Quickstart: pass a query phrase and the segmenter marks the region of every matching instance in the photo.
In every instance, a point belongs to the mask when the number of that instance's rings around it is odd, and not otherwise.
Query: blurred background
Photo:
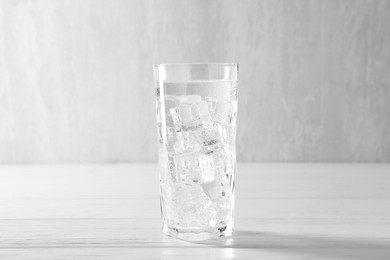
[[[192,1],[166,0],[107,1],[101,0],[0,0],[0,163],[73,163],[96,162],[157,162],[157,147],[155,105],[152,64],[157,63],[186,62],[236,62],[240,63],[237,151],[239,162],[390,162],[390,0],[312,0],[272,1],[196,0]]]

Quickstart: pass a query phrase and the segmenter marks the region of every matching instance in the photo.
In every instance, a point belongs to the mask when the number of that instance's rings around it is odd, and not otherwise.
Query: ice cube
[[[232,101],[225,100],[221,100],[216,103],[216,105],[214,115],[214,120],[219,123],[222,124],[230,124],[232,119],[233,108],[233,104]]]
[[[228,155],[226,150],[221,150],[218,152],[213,154],[213,159],[214,165],[215,175],[223,174],[226,173],[227,164],[228,160]]]
[[[229,182],[228,178],[226,174],[221,174],[216,176],[212,182],[207,183],[203,183],[202,186],[203,190],[208,197],[212,200],[215,200],[220,198],[229,196],[231,195],[229,191]]]
[[[167,181],[172,182],[180,182],[180,179],[176,167],[173,155],[168,153],[167,158],[166,165],[166,169],[167,173],[166,175]]]
[[[220,124],[226,125],[227,124],[233,124],[235,119],[236,119],[237,102],[233,100],[212,100],[214,101],[209,101],[209,106],[213,107],[212,108],[212,112],[211,114],[214,121]]]
[[[164,98],[164,104],[159,104],[158,108],[159,107],[164,105],[165,117],[167,124],[167,126],[174,126],[172,118],[170,113],[170,109],[180,106],[182,104],[188,104],[186,105],[192,104],[196,104],[200,102],[201,100],[201,96],[197,95],[165,95]]]
[[[203,101],[196,104],[182,104],[179,106],[170,109],[170,113],[174,124],[177,129],[190,130],[198,129],[202,124],[211,120],[211,117],[208,108],[207,104]]]
[[[211,123],[206,123],[200,128],[196,131],[197,138],[202,145],[202,149],[203,153],[208,154],[214,153],[215,152],[219,150],[223,147],[223,140],[221,134],[221,133],[216,125]]]
[[[213,157],[209,156],[199,153],[195,153],[187,155],[175,155],[175,163],[179,177],[181,182],[189,182],[189,183],[193,182],[198,183],[210,182],[214,180],[214,172]]]
[[[174,146],[178,137],[178,132],[176,132],[174,127],[171,127],[167,126],[166,129],[166,140],[164,144],[167,149],[168,152],[171,153],[175,151],[174,148]]]
[[[208,105],[208,108],[211,115],[213,115],[215,112],[216,105],[217,103],[217,99],[215,99],[211,97],[207,97],[209,96],[205,97],[205,100]]]
[[[227,175],[228,181],[228,185],[231,186],[230,182],[230,176],[235,173],[234,172],[234,160],[235,158],[232,150],[225,148],[213,153],[208,155],[208,156],[212,158],[213,162],[214,175],[215,177],[214,178],[219,175]]]
[[[200,117],[193,113],[193,110],[191,105],[180,105],[180,106],[173,108],[170,109],[170,112],[175,128],[179,130],[182,129],[186,130],[195,128],[200,127],[201,123]]]
[[[196,113],[198,113],[201,118],[203,122],[210,121],[211,121],[211,117],[208,104],[204,101],[200,102],[195,106],[196,111],[197,109]]]
[[[166,149],[162,148],[159,152],[159,162],[160,170],[159,168],[161,182],[178,182],[177,172],[176,169],[175,165],[174,160],[171,154],[168,153]]]
[[[170,183],[162,185],[162,192],[164,212],[168,221],[175,226],[184,227],[208,225],[211,219],[215,219],[216,212],[210,200],[203,192],[203,191],[199,185],[184,183]]]
[[[175,98],[171,96],[166,96],[164,102],[165,103],[160,105],[164,105],[164,113],[165,114],[161,115],[163,119],[165,117],[167,127],[168,126],[174,127],[174,123],[173,121],[170,113],[170,109],[179,105],[180,105],[180,101]]]
[[[191,153],[200,151],[201,147],[200,145],[193,134],[189,132],[182,132],[178,133],[178,139],[175,144],[174,147],[175,152],[179,154],[187,153]]]

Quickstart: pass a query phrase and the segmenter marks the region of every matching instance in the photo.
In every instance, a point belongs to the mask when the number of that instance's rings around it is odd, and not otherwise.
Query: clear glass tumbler
[[[232,235],[233,228],[235,165],[236,160],[235,151],[236,123],[237,102],[238,65],[231,63],[213,63],[209,64],[163,64],[154,66],[154,72],[156,88],[157,122],[159,149],[159,170],[161,193],[161,208],[163,224],[163,232],[168,235],[186,240],[202,240]]]

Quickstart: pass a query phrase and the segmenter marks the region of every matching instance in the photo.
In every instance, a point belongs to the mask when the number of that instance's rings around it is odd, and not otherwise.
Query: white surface
[[[162,235],[160,229],[160,221],[157,166],[153,164],[128,164],[102,165],[66,165],[0,166],[0,258],[9,259],[132,259],[136,258],[155,259],[198,259],[202,257],[221,259],[371,259],[390,259],[390,164],[238,164],[236,184],[236,217],[235,234],[231,239],[195,244],[173,239]]]
[[[301,0],[276,1],[196,0],[187,1],[121,0],[110,1],[100,0],[1,0],[0,5],[0,163],[53,162],[155,162],[157,158],[154,96],[152,64],[172,62],[240,62],[240,74],[238,118],[238,160],[250,162],[279,161],[304,162],[390,162],[390,0],[360,1],[332,0],[311,1]]]

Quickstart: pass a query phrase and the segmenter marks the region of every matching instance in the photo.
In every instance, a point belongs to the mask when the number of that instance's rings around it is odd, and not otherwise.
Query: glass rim
[[[155,68],[162,67],[170,67],[189,66],[206,66],[213,65],[211,66],[232,67],[236,67],[240,64],[236,63],[226,63],[220,62],[222,63],[216,62],[214,63],[171,63],[153,64],[154,69]]]

